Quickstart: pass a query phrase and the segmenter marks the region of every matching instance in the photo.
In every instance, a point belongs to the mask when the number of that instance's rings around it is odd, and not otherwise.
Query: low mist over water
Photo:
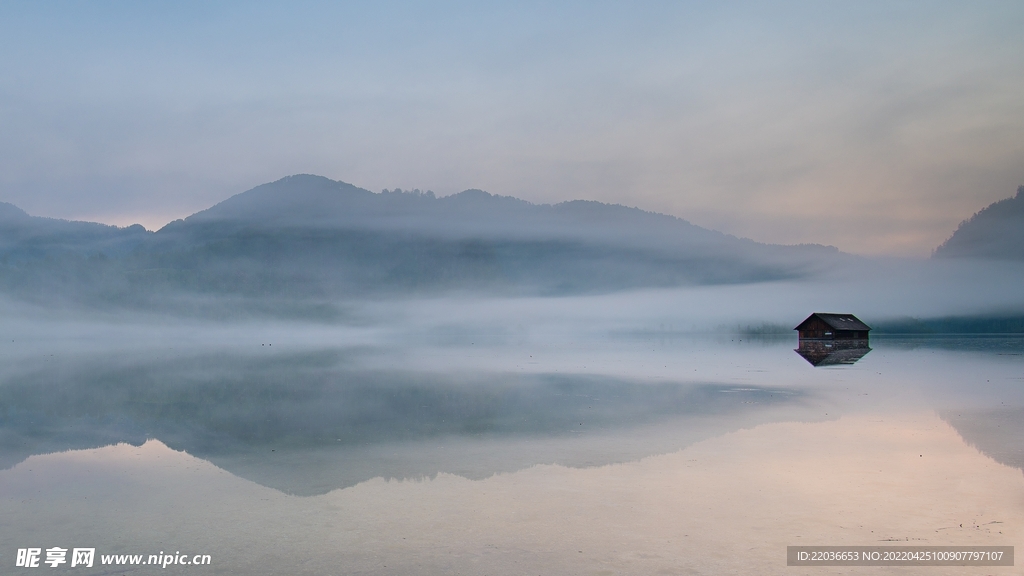
[[[908,541],[938,544],[1013,544],[1024,532],[1015,510],[1024,482],[1016,419],[1024,404],[1024,340],[1017,337],[874,337],[871,352],[850,364],[815,369],[795,352],[796,336],[689,330],[668,304],[700,301],[701,292],[681,292],[608,297],[508,300],[371,302],[348,307],[347,322],[127,320],[122,316],[8,318],[0,379],[0,506],[6,519],[0,537],[12,547],[93,545],[108,556],[155,553],[166,548],[212,555],[212,573],[447,572],[519,573],[523,567],[637,573],[674,569],[784,572],[785,546],[822,540],[835,545]],[[953,485],[956,504],[930,516],[910,512],[930,501],[949,497]],[[105,574],[114,566],[97,564],[80,574]],[[699,553],[711,545],[730,552],[720,557]],[[724,314],[717,325],[733,325],[736,319]]]

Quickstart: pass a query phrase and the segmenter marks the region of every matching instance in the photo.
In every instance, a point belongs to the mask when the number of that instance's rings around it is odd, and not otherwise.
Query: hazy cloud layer
[[[926,255],[971,214],[1024,184],[1024,74],[1024,7],[1015,3],[822,5],[814,3],[717,7],[652,3],[636,6],[588,3],[480,5],[376,3],[371,7],[248,3],[147,5],[110,3],[61,6],[5,5],[0,11],[0,197],[34,214],[157,227],[263,182],[308,171],[370,188],[421,188],[448,195],[471,187],[545,203],[580,198],[634,205],[683,217],[697,224],[768,242],[821,242],[855,252]]]

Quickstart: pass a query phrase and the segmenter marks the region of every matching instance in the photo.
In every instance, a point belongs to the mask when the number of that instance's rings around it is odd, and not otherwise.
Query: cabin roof
[[[816,317],[824,322],[835,330],[870,331],[871,328],[851,314],[827,313],[813,313],[799,325],[793,329],[799,330],[809,321]]]

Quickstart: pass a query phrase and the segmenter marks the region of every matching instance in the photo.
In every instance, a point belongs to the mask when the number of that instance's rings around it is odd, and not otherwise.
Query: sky
[[[0,2],[0,198],[36,215],[156,228],[260,184],[298,173],[319,174],[372,190],[420,188],[443,196],[474,187],[539,203],[590,199],[671,214],[699,225],[764,242],[829,244],[859,254],[927,257],[966,218],[1024,183],[1024,2],[776,2],[770,3],[602,2],[178,2]]]

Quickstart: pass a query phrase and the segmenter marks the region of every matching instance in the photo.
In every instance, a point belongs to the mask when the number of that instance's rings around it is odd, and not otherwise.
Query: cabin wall
[[[800,325],[798,331],[800,339],[834,339],[834,330],[824,322],[817,318],[813,318]]]

